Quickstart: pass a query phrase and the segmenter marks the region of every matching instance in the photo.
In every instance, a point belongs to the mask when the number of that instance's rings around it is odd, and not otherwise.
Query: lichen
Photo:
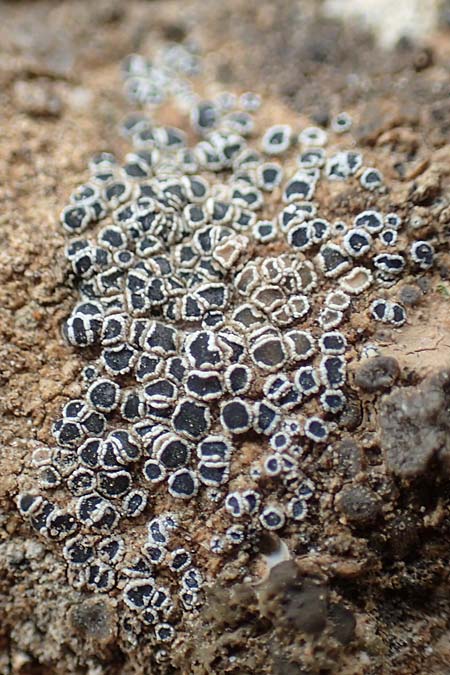
[[[135,56],[125,62],[126,90],[136,103],[155,104],[172,95],[187,109],[199,141],[188,147],[185,131],[161,125],[143,112],[126,118],[121,129],[133,147],[122,165],[111,153],[100,153],[91,159],[89,180],[73,192],[60,220],[71,237],[65,251],[79,300],[62,328],[65,339],[86,358],[80,398],[69,400],[53,427],[54,447],[37,447],[31,459],[37,474],[36,487],[16,498],[20,512],[66,563],[69,584],[100,599],[71,613],[74,628],[102,641],[112,630],[99,610],[112,597],[120,610],[119,643],[124,652],[150,641],[159,645],[158,659],[167,658],[166,647],[202,611],[204,588],[211,586],[215,570],[244,554],[253,557],[265,530],[301,538],[304,524],[313,516],[320,519],[320,500],[327,498],[312,481],[310,466],[328,455],[342,438],[342,429],[356,428],[360,421],[347,367],[359,357],[379,321],[397,330],[408,320],[404,305],[397,301],[398,282],[411,273],[427,273],[439,252],[438,241],[415,240],[407,218],[392,213],[382,172],[364,163],[364,154],[347,141],[348,121],[330,133],[316,126],[275,125],[257,135],[259,96],[198,100],[186,78],[198,68],[197,56],[182,48],[164,53],[162,70]],[[330,602],[325,582],[305,581],[287,619],[296,619],[298,632],[316,635],[325,629],[343,645],[353,639],[353,621],[344,606]],[[355,527],[374,523],[382,511],[370,488],[350,487],[339,494],[335,505]],[[323,195],[347,183],[361,191],[364,207],[337,219],[322,206]],[[381,374],[364,361],[355,382],[369,394],[390,388],[400,374],[390,361]],[[274,608],[262,615],[282,625],[278,612],[287,605],[277,597]],[[349,448],[350,478],[361,468],[357,449]]]

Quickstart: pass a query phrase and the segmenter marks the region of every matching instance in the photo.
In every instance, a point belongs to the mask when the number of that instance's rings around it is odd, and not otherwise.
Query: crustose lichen
[[[125,62],[126,91],[136,101],[155,104],[171,94],[188,110],[199,141],[191,147],[183,130],[157,124],[141,112],[126,118],[121,129],[133,147],[122,165],[111,153],[101,153],[91,159],[89,180],[73,192],[60,220],[70,238],[65,251],[80,295],[63,331],[70,345],[86,349],[89,362],[84,369],[84,396],[68,402],[53,427],[55,447],[37,450],[33,458],[40,487],[18,497],[19,509],[41,535],[58,542],[67,564],[69,581],[77,588],[117,596],[122,605],[121,641],[135,645],[141,634],[163,643],[175,639],[177,625],[202,604],[202,587],[208,580],[205,556],[232,557],[241,547],[250,546],[260,531],[300,527],[316,488],[302,470],[302,460],[314,447],[323,447],[338,435],[341,416],[348,407],[347,364],[358,346],[349,322],[355,313],[397,328],[408,320],[404,306],[386,295],[409,269],[426,270],[433,265],[434,249],[429,241],[410,242],[399,214],[370,207],[334,222],[322,214],[320,191],[345,181],[357,184],[364,195],[383,190],[383,176],[377,168],[366,166],[359,150],[327,150],[328,132],[316,126],[295,130],[285,123],[270,127],[255,144],[255,113],[261,101],[255,94],[198,101],[185,77],[197,69],[197,60],[188,50],[168,51],[161,69],[136,56]],[[351,120],[343,113],[331,131],[340,134],[350,128]],[[258,455],[249,451],[247,443],[257,443]]]

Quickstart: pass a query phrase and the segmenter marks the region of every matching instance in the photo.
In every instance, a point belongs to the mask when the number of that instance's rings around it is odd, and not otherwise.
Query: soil
[[[378,431],[397,429],[395,420],[383,424],[382,416],[396,410],[396,399],[383,403],[382,398],[410,389],[417,407],[432,386],[427,378],[450,367],[450,256],[447,243],[450,232],[450,33],[444,20],[418,44],[402,38],[390,51],[383,51],[371,34],[351,23],[323,17],[319,3],[293,0],[207,2],[196,0],[63,1],[27,0],[0,3],[0,486],[0,675],[119,675],[157,673],[179,675],[273,673],[444,675],[450,671],[450,590],[448,573],[450,485],[443,441],[426,448],[427,460],[413,476],[390,471],[395,450],[390,439],[388,465]],[[40,540],[20,518],[13,499],[33,481],[30,454],[38,442],[51,442],[50,427],[64,403],[79,393],[82,358],[61,339],[61,321],[69,314],[75,294],[63,255],[64,239],[57,218],[71,191],[84,179],[88,158],[99,149],[123,153],[125,146],[116,129],[128,106],[121,92],[120,61],[131,52],[150,54],[160,44],[192,38],[200,45],[206,67],[199,84],[206,92],[258,90],[264,97],[263,123],[308,119],[326,125],[332,115],[345,109],[354,118],[353,140],[380,166],[392,186],[386,205],[414,213],[417,232],[438,237],[439,265],[433,274],[403,282],[418,288],[416,312],[401,331],[381,333],[375,337],[384,355],[397,359],[400,375],[392,393],[355,391],[361,424],[350,421],[343,443],[317,458],[317,480],[328,488],[316,507],[330,523],[324,531],[313,523],[305,538],[290,541],[291,559],[264,571],[264,547],[280,543],[261,542],[261,554],[255,561],[243,556],[219,572],[204,609],[164,663],[159,663],[149,651],[125,653],[117,648],[115,603],[83,595],[68,586],[59,555]],[[332,196],[326,208],[337,217],[360,208],[359,196],[349,191]],[[431,434],[447,428],[440,409],[425,418]],[[166,122],[184,125],[178,113],[167,107]],[[448,415],[448,392],[443,382],[442,404]],[[249,567],[249,581],[240,581],[240,567]],[[403,443],[414,443],[405,433]]]

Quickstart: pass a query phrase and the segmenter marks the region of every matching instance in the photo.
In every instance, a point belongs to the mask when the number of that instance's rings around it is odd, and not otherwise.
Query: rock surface
[[[430,53],[413,43],[397,45],[392,53],[381,52],[361,30],[319,16],[315,3],[280,2],[220,3],[180,2],[53,2],[42,0],[35,2],[2,2],[0,73],[3,139],[0,148],[0,344],[2,397],[0,403],[0,669],[1,675],[118,675],[235,673],[338,673],[443,675],[450,666],[448,647],[450,612],[448,580],[448,446],[449,284],[449,71],[450,37],[443,29],[424,37]],[[397,334],[381,332],[374,338],[384,357],[393,356],[402,368],[397,387],[383,399],[380,393],[357,395],[355,406],[360,415],[347,426],[349,438],[304,462],[319,487],[308,521],[287,541],[292,560],[266,573],[262,544],[221,569],[205,606],[168,658],[138,648],[126,654],[116,648],[118,617],[115,602],[76,591],[67,584],[65,568],[57,552],[37,537],[19,517],[14,500],[20,487],[32,486],[31,454],[37,444],[51,442],[50,427],[64,403],[78,395],[82,358],[64,343],[59,328],[71,309],[75,295],[62,252],[65,243],[56,218],[71,191],[84,179],[86,161],[95,151],[109,149],[121,153],[125,145],[113,131],[127,107],[118,93],[119,61],[131,51],[150,53],[155,45],[189,36],[198,40],[206,57],[205,87],[261,90],[268,100],[265,122],[311,118],[324,123],[345,108],[355,120],[354,139],[381,165],[393,188],[387,198],[392,209],[415,208],[412,224],[425,238],[433,231],[440,244],[439,268],[422,283],[423,298],[410,323]],[[365,207],[361,194],[350,190],[330,198],[329,208],[336,218]],[[178,113],[167,108],[167,123],[180,124]],[[292,614],[296,630],[286,630]],[[359,335],[365,326],[353,326]]]

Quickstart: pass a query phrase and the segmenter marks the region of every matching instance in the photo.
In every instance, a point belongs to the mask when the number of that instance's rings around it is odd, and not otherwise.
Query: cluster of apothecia
[[[363,155],[355,149],[327,151],[328,132],[313,126],[296,130],[285,124],[273,125],[257,137],[254,113],[262,103],[256,94],[223,94],[209,101],[197,99],[186,77],[198,69],[198,57],[180,46],[164,51],[158,66],[134,55],[125,64],[126,90],[135,101],[155,105],[172,95],[187,110],[200,141],[190,148],[182,129],[156,125],[147,114],[132,114],[121,127],[133,146],[122,165],[108,152],[91,158],[89,180],[74,191],[60,218],[69,239],[66,251],[80,297],[64,327],[65,337],[72,346],[86,349],[89,361],[83,372],[84,396],[68,402],[53,427],[55,447],[36,449],[32,460],[38,471],[39,489],[18,497],[18,508],[40,534],[60,543],[71,583],[80,589],[116,595],[126,608],[122,621],[123,638],[135,643],[139,633],[170,643],[185,612],[195,612],[201,603],[204,577],[197,548],[195,507],[220,513],[221,531],[208,532],[202,555],[229,556],[256,532],[302,526],[315,485],[302,473],[302,458],[314,445],[325,446],[338,428],[339,416],[346,406],[347,324],[356,304],[372,320],[400,327],[407,318],[402,304],[384,299],[384,288],[394,286],[407,270],[431,268],[435,251],[428,241],[408,242],[400,216],[368,208],[348,219],[331,222],[322,216],[315,196],[318,186],[337,181],[359,182],[361,191],[383,190],[383,176],[377,168],[365,165]],[[333,120],[331,134],[345,133],[352,125],[344,112]],[[246,466],[241,456],[246,443],[256,443],[260,454]]]

